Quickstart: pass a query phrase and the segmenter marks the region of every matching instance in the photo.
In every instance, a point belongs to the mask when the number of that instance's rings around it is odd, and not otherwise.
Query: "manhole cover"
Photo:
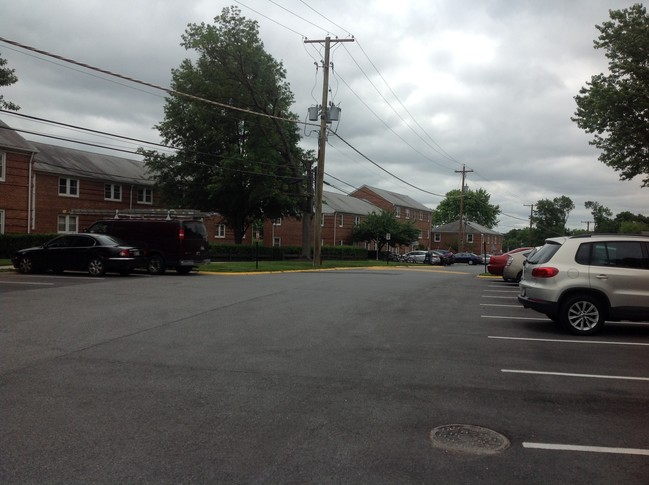
[[[478,454],[494,454],[502,452],[510,446],[510,442],[506,437],[499,433],[483,427],[463,424],[452,424],[434,428],[430,433],[431,442],[435,448],[447,450]]]

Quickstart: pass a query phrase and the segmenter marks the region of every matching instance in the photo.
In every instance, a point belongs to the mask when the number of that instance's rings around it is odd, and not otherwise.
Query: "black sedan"
[[[481,256],[475,254],[470,252],[460,252],[455,254],[454,255],[454,261],[460,263],[468,263],[469,265],[482,264],[483,260]]]
[[[114,237],[100,234],[65,234],[52,239],[41,246],[19,250],[12,257],[12,263],[17,270],[22,273],[28,273],[51,270],[59,273],[67,270],[86,271],[92,276],[101,276],[108,272],[117,272],[123,275],[128,275],[136,268],[145,264],[144,256],[142,250],[128,245]]]

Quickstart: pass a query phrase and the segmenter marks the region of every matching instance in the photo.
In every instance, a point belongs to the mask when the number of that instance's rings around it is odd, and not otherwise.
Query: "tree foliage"
[[[534,207],[532,221],[535,226],[535,230],[532,239],[535,246],[543,242],[546,238],[565,235],[568,233],[566,226],[570,212],[576,207],[573,202],[568,196],[563,196],[552,199],[544,199],[537,201]]]
[[[611,210],[608,208],[595,201],[585,201],[585,208],[591,210],[594,224],[594,232],[603,233],[613,233],[617,232],[617,226],[612,218],[613,214]]]
[[[240,243],[245,232],[256,219],[298,215],[307,190],[305,171],[312,158],[297,146],[299,135],[297,124],[285,119],[298,120],[289,110],[293,100],[283,65],[266,52],[259,36],[257,22],[244,19],[237,7],[228,7],[214,20],[214,24],[189,24],[182,38],[182,46],[195,53],[196,60],[185,59],[172,73],[172,90],[217,102],[218,106],[177,94],[170,95],[166,100],[164,120],[156,126],[165,142],[179,148],[175,155],[143,150],[147,166],[151,169],[164,200],[178,207],[217,211],[234,232],[236,242]],[[240,110],[226,109],[220,105],[232,106]]]
[[[490,204],[490,194],[483,189],[479,189],[476,191],[468,190],[464,192],[463,211],[464,220],[475,222],[487,228],[492,228],[498,224],[497,216],[502,212],[499,206]],[[440,202],[437,207],[432,213],[432,222],[433,226],[445,224],[459,220],[460,216],[460,207],[462,198],[462,194],[459,188],[446,193],[445,199]]]
[[[643,187],[649,186],[649,17],[642,4],[635,4],[629,8],[610,11],[611,20],[597,26],[600,34],[593,47],[604,50],[609,61],[609,74],[600,73],[592,77],[575,97],[578,109],[572,119],[582,129],[595,137],[590,143],[602,151],[598,160],[619,172],[621,180],[628,180],[638,175],[644,175]]]
[[[409,245],[418,240],[420,232],[411,221],[405,222],[398,221],[394,213],[387,211],[382,211],[379,213],[371,213],[359,224],[354,227],[352,233],[352,240],[355,242],[367,242],[376,241],[379,253],[386,244],[393,247],[400,245]],[[387,239],[387,234],[391,235],[389,241]]]
[[[9,86],[17,82],[19,80],[15,74],[15,70],[4,66],[7,66],[7,61],[0,56],[0,86]],[[17,111],[21,108],[19,106],[9,101],[5,100],[3,95],[0,94],[0,108],[7,110]]]

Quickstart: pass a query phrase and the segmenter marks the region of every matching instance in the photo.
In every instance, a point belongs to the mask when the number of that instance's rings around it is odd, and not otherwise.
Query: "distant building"
[[[474,222],[466,221],[462,231],[464,242],[463,247],[464,251],[479,254],[485,252],[491,254],[497,254],[501,253],[504,240],[504,236],[496,231],[487,228]],[[432,249],[451,249],[456,252],[459,250],[460,225],[458,220],[457,221],[438,226],[432,228]]]

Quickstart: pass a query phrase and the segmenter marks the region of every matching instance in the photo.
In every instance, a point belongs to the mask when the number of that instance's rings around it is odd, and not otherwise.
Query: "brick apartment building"
[[[503,235],[493,230],[471,221],[465,222],[462,232],[464,242],[460,249],[459,239],[460,235],[460,227],[459,220],[432,228],[432,249],[451,249],[456,252],[461,250],[478,254],[485,252],[491,254],[501,254],[504,240]]]

